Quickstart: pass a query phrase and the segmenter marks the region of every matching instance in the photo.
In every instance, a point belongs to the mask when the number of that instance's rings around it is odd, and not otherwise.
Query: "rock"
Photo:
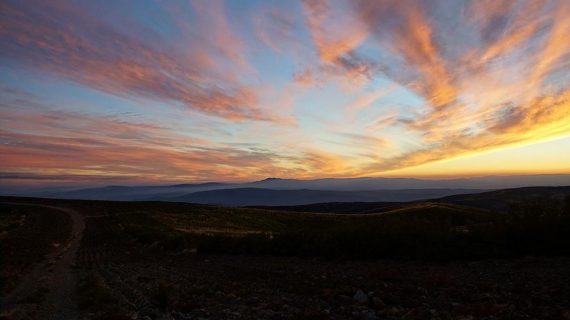
[[[395,315],[399,313],[400,313],[400,309],[394,306],[395,307],[392,307],[387,310],[386,311],[387,314],[391,315]]]
[[[385,306],[386,305],[382,299],[378,297],[373,297],[372,300],[373,305],[377,308],[381,308]]]
[[[359,289],[355,294],[353,298],[355,301],[361,304],[363,304],[368,303],[369,299],[369,298],[363,291]]]
[[[270,309],[264,309],[259,311],[259,315],[264,317],[273,318],[275,317],[277,313],[274,311]]]
[[[350,304],[353,300],[352,298],[346,295],[339,295],[338,297],[341,302],[344,303]]]
[[[375,312],[372,310],[367,310],[361,313],[361,319],[364,320],[377,320],[379,319]]]

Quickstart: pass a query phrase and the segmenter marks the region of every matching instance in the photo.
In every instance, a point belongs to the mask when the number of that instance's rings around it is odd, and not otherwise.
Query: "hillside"
[[[533,200],[547,202],[560,200],[570,194],[570,186],[562,186],[560,187],[529,187],[509,189],[500,190],[485,192],[475,194],[457,195],[444,197],[435,201],[439,202],[462,205],[482,208],[501,211],[507,211],[512,204],[533,201]]]
[[[558,319],[570,301],[570,254],[570,207],[559,206],[559,211],[529,215],[524,210],[503,215],[490,211],[448,203],[419,202],[368,209],[368,214],[337,214],[294,212],[247,208],[233,208],[183,203],[98,201],[0,197],[0,248],[2,256],[0,317],[11,319],[46,319],[56,311],[67,319],[267,319],[430,319],[435,315],[442,315],[441,319],[512,318]],[[333,208],[337,204],[322,204]]]
[[[559,201],[570,193],[570,186],[564,187],[532,187],[508,189],[448,196],[440,198],[430,199],[426,201],[441,203],[452,204],[501,212],[507,211],[512,204],[522,203],[534,200],[545,201]],[[253,207],[286,211],[305,212],[338,213],[347,214],[362,214],[380,212],[407,205],[408,204],[402,203],[370,202],[340,202],[338,203],[316,203],[307,205],[289,206],[255,206]]]

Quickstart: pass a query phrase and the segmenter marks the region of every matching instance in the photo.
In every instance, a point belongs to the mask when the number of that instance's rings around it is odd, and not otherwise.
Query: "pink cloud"
[[[173,48],[159,48],[119,32],[82,9],[73,5],[47,2],[18,4],[5,1],[2,5],[2,19],[0,31],[0,42],[3,48],[1,56],[26,66],[38,69],[45,73],[67,78],[112,94],[128,96],[134,95],[167,102],[173,102],[206,113],[232,120],[250,119],[255,120],[274,121],[273,117],[259,108],[256,94],[247,84],[228,77],[228,73],[218,69],[220,60],[212,61],[213,50],[221,53],[221,60],[242,69],[252,68],[245,57],[244,46],[232,32],[225,19],[222,4],[205,6],[196,4],[203,19],[203,29],[213,30],[215,38],[206,46],[207,51],[197,49],[179,53]],[[195,42],[200,40],[194,37]]]

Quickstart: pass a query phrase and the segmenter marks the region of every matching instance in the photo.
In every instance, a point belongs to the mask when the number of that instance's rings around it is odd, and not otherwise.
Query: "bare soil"
[[[12,319],[52,319],[56,320],[65,319],[79,319],[75,290],[77,285],[75,273],[73,269],[76,254],[79,247],[83,230],[85,225],[83,216],[72,209],[50,206],[20,203],[11,205],[26,206],[47,209],[41,214],[46,215],[54,215],[53,210],[65,213],[71,221],[71,229],[63,241],[56,243],[51,243],[53,250],[47,254],[28,272],[22,272],[19,283],[2,298],[1,303],[4,317]],[[26,243],[32,247],[43,245],[28,241],[34,239],[35,233],[31,232],[23,235],[28,237]],[[59,226],[61,230],[66,230],[65,226]],[[58,225],[51,228],[58,229]]]

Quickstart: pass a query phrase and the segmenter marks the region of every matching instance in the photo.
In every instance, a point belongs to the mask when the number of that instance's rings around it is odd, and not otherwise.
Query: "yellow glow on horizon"
[[[557,174],[570,173],[570,135],[531,143],[518,143],[496,150],[490,150],[468,155],[464,155],[451,159],[447,159],[409,168],[401,169],[383,173],[378,176],[412,176],[435,177],[449,177],[495,175],[528,174]]]

